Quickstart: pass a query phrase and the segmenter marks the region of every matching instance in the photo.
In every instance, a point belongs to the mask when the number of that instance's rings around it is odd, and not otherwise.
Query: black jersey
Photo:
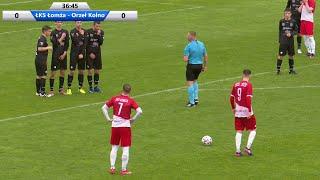
[[[297,34],[297,29],[298,29],[296,21],[292,19],[289,20],[281,19],[279,23],[279,42],[282,43],[286,43],[291,40],[293,40],[294,35]],[[291,34],[291,36],[289,37],[286,35]]]
[[[51,40],[53,47],[53,53],[62,54],[63,54],[63,52],[68,50],[69,46],[69,35],[67,30],[62,29],[60,30],[54,29],[51,34]],[[59,40],[61,37],[64,32],[66,35],[66,36],[62,42],[60,44]]]
[[[48,54],[48,50],[44,51],[39,51],[38,48],[41,47],[48,47],[48,45],[46,37],[43,35],[42,34],[39,38],[37,43],[36,56],[39,57],[41,56],[42,57],[45,59],[47,59]]]
[[[103,44],[104,40],[104,32],[102,29],[100,34],[99,35],[97,31],[96,31],[91,28],[92,29],[87,30],[86,36],[87,48],[87,49],[96,50],[100,50],[100,46]]]
[[[301,5],[301,1],[300,3],[301,0],[288,0],[286,8],[290,8],[293,16],[293,18],[299,18],[300,20],[301,14],[298,10]]]
[[[85,40],[86,34],[86,33],[85,29],[81,29],[84,31],[84,34],[81,34],[80,31],[75,28],[70,31],[71,42],[72,41],[71,47],[71,51],[75,51],[80,53],[84,53],[86,44]]]

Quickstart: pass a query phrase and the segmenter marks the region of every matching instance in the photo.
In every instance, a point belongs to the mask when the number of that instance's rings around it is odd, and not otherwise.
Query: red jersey
[[[246,81],[242,81],[238,82],[233,85],[231,95],[230,102],[232,106],[235,110],[235,117],[248,117],[252,115],[253,115],[252,107],[251,103],[251,99],[253,95],[252,85],[250,82]]]
[[[314,14],[316,6],[316,1],[314,0],[308,0],[308,6],[312,8],[313,8],[312,12],[309,12],[307,9],[306,5],[303,4],[302,7],[301,17],[301,21],[315,22],[314,21]]]
[[[128,96],[122,94],[117,96],[112,97],[109,101],[105,102],[108,107],[109,108],[113,107],[113,118],[112,127],[130,127],[130,123],[129,119],[131,118],[131,110],[134,109],[138,109],[139,107],[135,100]]]

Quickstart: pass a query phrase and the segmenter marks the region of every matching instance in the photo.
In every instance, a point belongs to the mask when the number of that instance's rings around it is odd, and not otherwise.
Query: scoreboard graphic
[[[138,18],[138,11],[121,11],[99,10],[91,10],[87,2],[53,2],[49,10],[40,10],[18,11],[20,10],[14,11],[3,11],[3,21],[136,21]]]

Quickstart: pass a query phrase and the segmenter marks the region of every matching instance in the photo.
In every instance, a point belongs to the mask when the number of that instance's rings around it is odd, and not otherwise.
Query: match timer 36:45
[[[6,21],[134,21],[138,19],[138,15],[137,11],[121,11],[99,10],[91,10],[89,6],[86,2],[54,2],[51,6],[49,10],[41,10],[19,11],[20,10],[14,11],[3,11],[3,20]]]

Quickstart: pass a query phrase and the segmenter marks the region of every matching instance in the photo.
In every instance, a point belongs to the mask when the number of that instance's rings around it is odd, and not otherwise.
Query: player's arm
[[[43,52],[43,51],[52,50],[52,47],[50,46],[46,46],[48,47],[38,47],[38,51]]]
[[[69,43],[70,39],[69,33],[70,32],[66,31],[65,45],[64,47],[66,48],[63,50],[68,51],[70,42]]]
[[[281,35],[282,31],[282,23],[280,19],[279,24],[279,39],[278,40],[280,44]]]
[[[133,100],[132,107],[134,110],[135,108],[136,113],[130,120],[131,123],[133,123],[141,116],[142,112],[141,106],[140,108],[139,105],[134,101]]]
[[[303,2],[306,7],[308,12],[311,13],[312,13],[314,9],[313,6],[314,6],[312,0],[310,4],[312,5],[310,7],[308,1],[309,0],[304,0]]]
[[[111,119],[108,112],[108,108],[109,110],[112,106],[113,108],[114,102],[114,98],[112,98],[112,99],[105,103],[102,107],[103,108],[101,108],[104,115],[106,119],[107,120],[111,122],[113,121],[112,117]]]
[[[130,119],[131,123],[133,123],[141,116],[143,112],[141,108],[139,106],[136,110],[136,114]]]
[[[52,32],[50,36],[50,40],[51,40],[53,46],[56,47],[60,44],[59,43],[58,38],[57,38],[55,33]]]
[[[109,107],[105,104],[104,104],[101,109],[102,109],[102,111],[106,119],[107,120],[111,122],[113,121],[110,117],[108,113],[108,111]]]
[[[232,89],[229,100],[230,100],[230,104],[232,109],[232,112],[235,113],[235,89],[233,85]]]
[[[104,31],[102,30],[100,30],[100,34],[98,31],[98,40],[100,47],[103,43],[104,41]]]
[[[37,49],[39,52],[43,52],[48,50],[52,50],[52,47],[50,46],[45,46],[47,47],[42,46],[46,43],[44,42],[40,40],[39,39]]]
[[[303,1],[298,9],[298,13],[299,11],[301,14],[302,10],[303,6],[304,6],[304,3]]]
[[[188,62],[189,60],[189,54],[190,54],[189,50],[189,46],[186,46],[184,50],[184,54],[183,59],[184,62]]]
[[[252,100],[253,94],[252,96],[253,89],[252,91],[252,86],[251,84],[248,88],[248,92],[246,98],[247,106],[249,107],[247,107],[250,114],[248,118],[252,117],[251,116],[252,108]]]
[[[89,43],[90,33],[89,29],[87,32],[86,30],[85,37],[85,47],[87,53],[88,51],[89,45],[88,47]]]
[[[204,57],[204,62],[203,67],[203,71],[206,71],[208,67],[208,56],[207,51],[205,46],[204,48],[204,55],[203,53]]]

